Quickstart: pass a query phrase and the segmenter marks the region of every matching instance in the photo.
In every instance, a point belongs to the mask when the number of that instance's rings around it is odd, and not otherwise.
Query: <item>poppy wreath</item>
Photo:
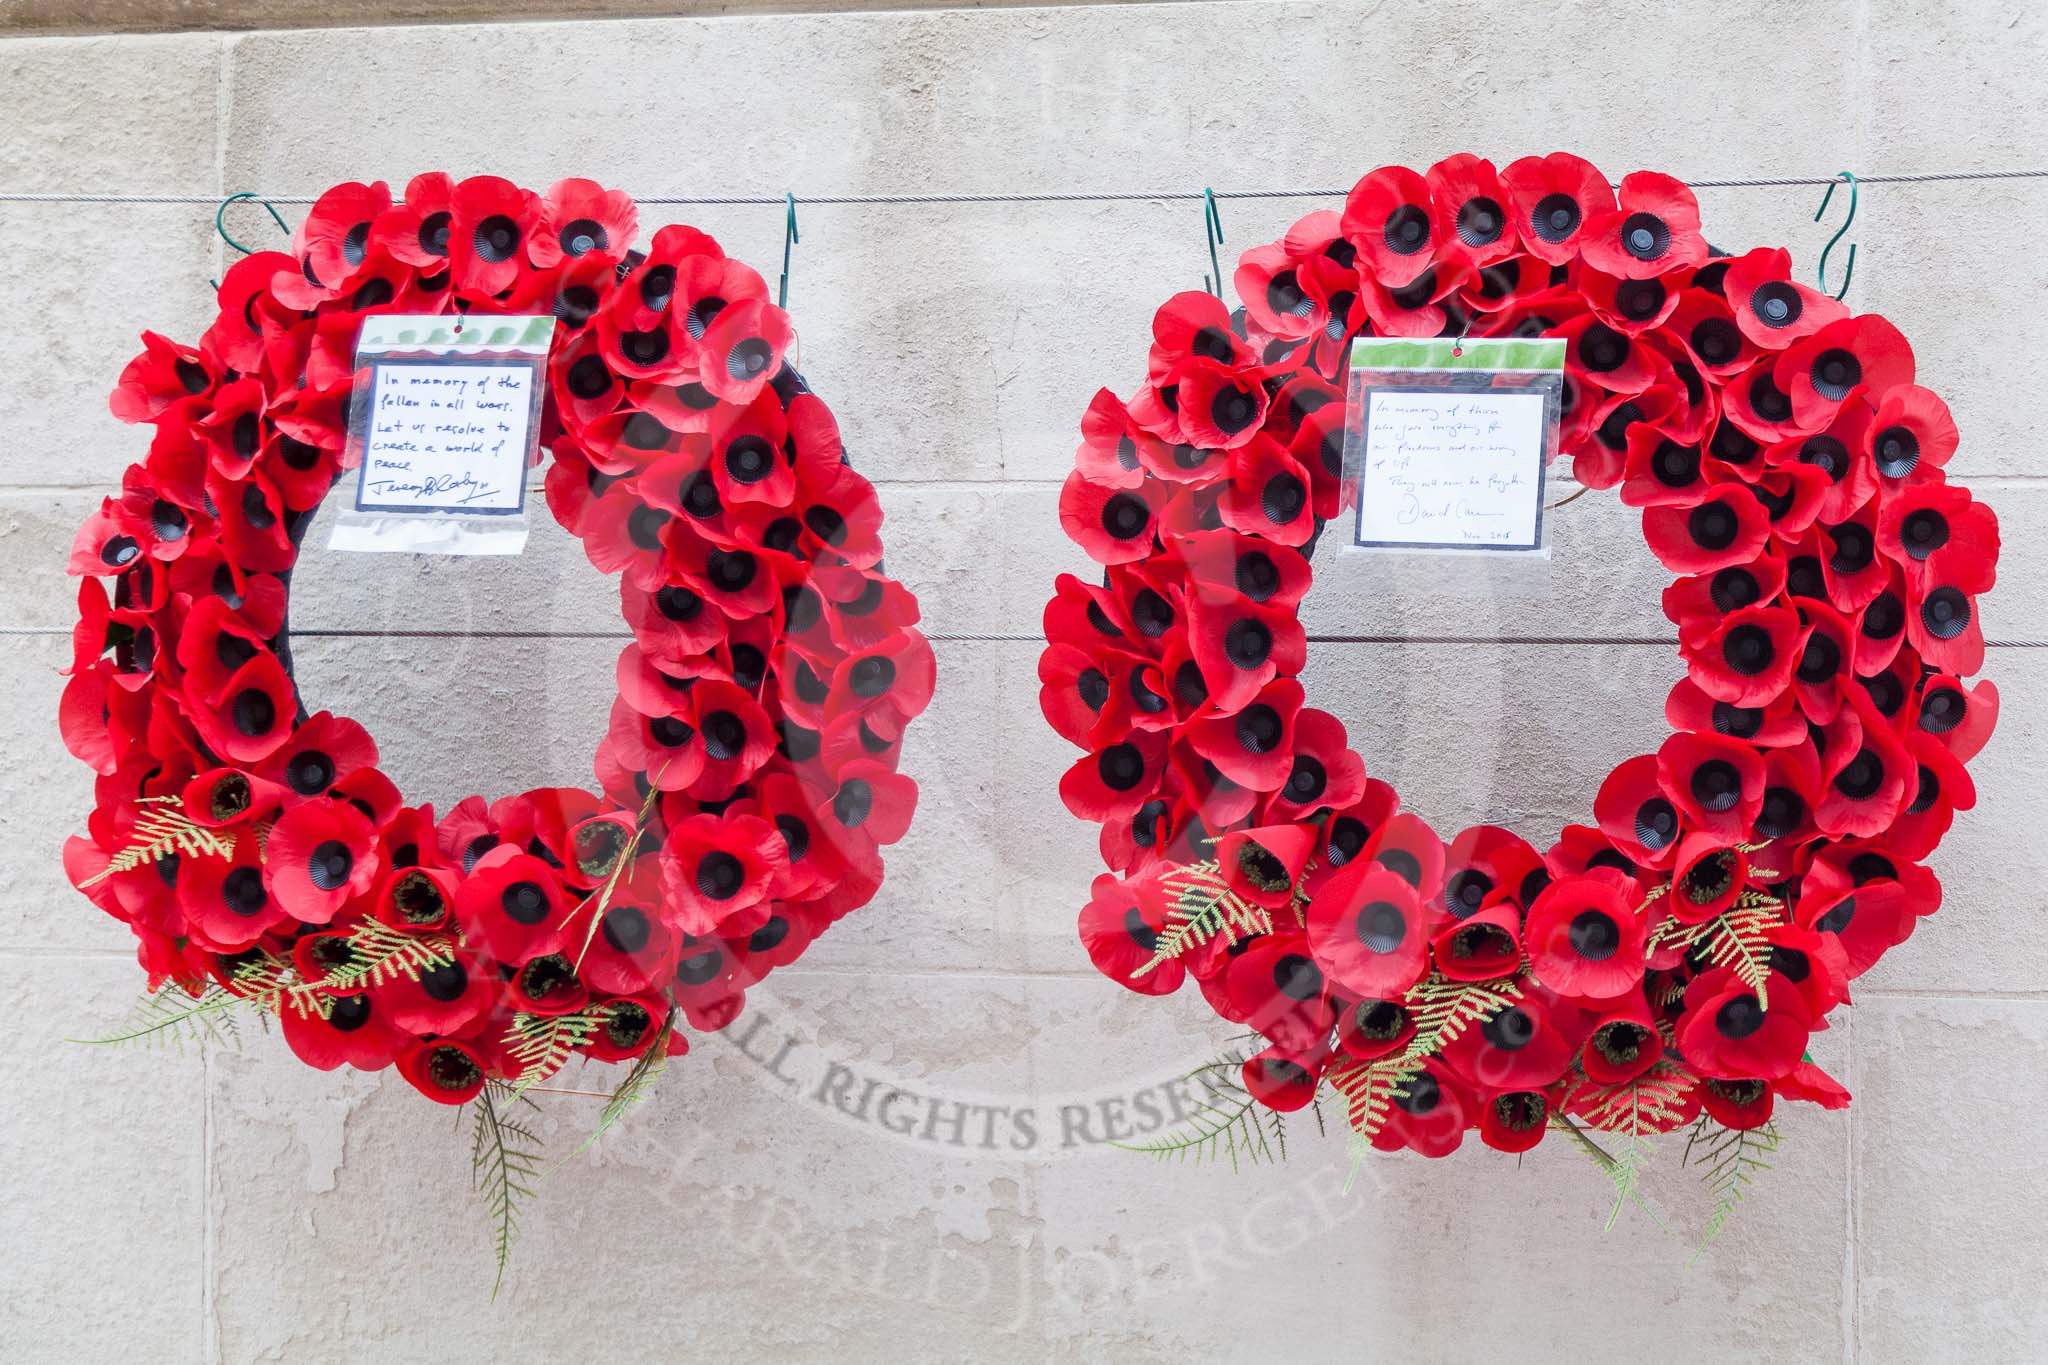
[[[73,884],[135,933],[155,1004],[139,1033],[250,1003],[278,1015],[288,1046],[310,1067],[396,1068],[433,1101],[467,1103],[491,1081],[527,1087],[576,1056],[635,1063],[635,1078],[688,1047],[678,1027],[721,1030],[741,1012],[746,991],[879,889],[882,846],[905,834],[917,789],[897,768],[905,726],[931,699],[935,667],[912,594],[882,573],[877,495],[846,460],[833,414],[786,362],[793,329],[759,275],[691,226],[664,226],[637,252],[635,203],[588,180],[568,179],[539,194],[501,179],[422,174],[395,201],[384,184],[342,184],[319,196],[286,252],[247,255],[220,282],[218,317],[195,346],[147,333],[110,399],[115,417],[156,427],[149,452],[78,532],[69,569],[84,578],[60,725],[69,750],[99,774],[87,836],[69,839],[63,858]],[[356,334],[376,313],[553,314],[542,429],[548,507],[601,571],[618,575],[627,642],[592,792],[570,785],[461,801],[445,814],[404,801],[363,724],[304,704],[292,679],[287,589],[302,533],[344,467]]]
[[[1810,1060],[1806,1043],[1861,975],[1940,904],[1940,884],[1924,862],[1974,792],[1966,766],[1993,730],[1997,690],[1968,680],[1985,658],[1975,600],[1992,586],[1999,541],[1994,513],[1944,477],[1958,431],[1896,328],[1793,281],[1786,250],[1711,250],[1688,186],[1644,171],[1614,186],[1587,161],[1560,152],[1507,165],[1458,154],[1422,172],[1386,166],[1237,265],[1238,310],[1205,293],[1180,293],[1157,312],[1145,376],[1128,402],[1105,388],[1090,403],[1058,507],[1066,533],[1103,567],[1100,584],[1062,575],[1044,615],[1041,709],[1056,731],[1086,751],[1059,783],[1066,807],[1100,826],[1104,862],[1078,930],[1097,969],[1135,992],[1170,994],[1191,979],[1215,1013],[1250,1030],[1248,1047],[1211,1070],[1213,1102],[1175,1146],[1262,1143],[1246,1114],[1301,1109],[1328,1086],[1361,1144],[1444,1156],[1474,1128],[1488,1147],[1518,1153],[1558,1130],[1626,1178],[1634,1163],[1590,1142],[1589,1129],[1641,1139],[1687,1125],[1766,1137],[1779,1099],[1842,1107],[1849,1094]],[[1320,527],[1343,505],[1344,361],[1354,336],[1562,338],[1566,342],[1561,441],[1578,481],[1640,509],[1648,548],[1675,577],[1661,599],[1686,669],[1664,701],[1671,737],[1606,776],[1583,823],[1544,850],[1503,827],[1469,827],[1446,842],[1352,751],[1337,717],[1305,705],[1301,604]]]

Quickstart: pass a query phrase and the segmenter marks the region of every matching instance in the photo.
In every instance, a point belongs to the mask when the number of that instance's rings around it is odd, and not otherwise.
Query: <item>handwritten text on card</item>
[[[361,506],[378,509],[465,512],[518,510],[527,461],[534,369],[525,365],[415,364],[379,361],[376,366],[372,406],[365,439]]]
[[[1545,442],[1545,399],[1538,393],[1477,391],[1414,392],[1367,390],[1357,538],[1360,543],[1471,548],[1531,548],[1537,545]]]

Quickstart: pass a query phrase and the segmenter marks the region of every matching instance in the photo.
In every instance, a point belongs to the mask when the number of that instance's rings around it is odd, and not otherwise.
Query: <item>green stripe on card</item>
[[[1461,369],[1521,371],[1563,371],[1566,341],[1553,338],[1395,338],[1359,337],[1352,344],[1349,365],[1352,369],[1390,370],[1409,369]]]

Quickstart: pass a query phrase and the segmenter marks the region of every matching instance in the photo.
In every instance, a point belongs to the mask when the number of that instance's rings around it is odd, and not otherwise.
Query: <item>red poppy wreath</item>
[[[1059,503],[1063,527],[1104,569],[1100,586],[1062,575],[1044,617],[1041,708],[1056,731],[1087,751],[1060,783],[1069,810],[1099,824],[1106,864],[1078,927],[1096,967],[1135,992],[1170,993],[1191,977],[1216,1014],[1253,1030],[1244,1053],[1210,1070],[1211,1100],[1190,1132],[1160,1145],[1262,1150],[1258,1110],[1299,1110],[1329,1087],[1360,1144],[1444,1156],[1473,1128],[1488,1147],[1519,1153],[1557,1129],[1628,1180],[1643,1136],[1696,1124],[1719,1142],[1763,1141],[1779,1099],[1843,1106],[1848,1093],[1810,1061],[1806,1042],[1861,975],[1940,903],[1926,858],[1975,792],[1965,768],[1993,729],[1997,691],[1965,682],[1985,657],[1974,599],[1993,585],[1996,517],[1943,474],[1958,433],[1896,328],[1792,281],[1786,250],[1710,250],[1691,190],[1670,176],[1638,172],[1614,187],[1587,161],[1556,153],[1506,166],[1458,154],[1421,173],[1387,166],[1359,180],[1341,212],[1317,212],[1240,259],[1236,313],[1208,294],[1178,294],[1157,313],[1145,379],[1129,401],[1098,393]],[[1645,541],[1675,579],[1662,596],[1687,670],[1664,701],[1671,737],[1611,772],[1593,799],[1593,824],[1569,826],[1547,851],[1500,827],[1467,828],[1446,843],[1351,751],[1337,717],[1304,705],[1302,602],[1316,535],[1341,504],[1346,400],[1337,382],[1352,337],[1468,335],[1565,339],[1561,441],[1579,481],[1642,509]],[[1629,1139],[1619,1156],[1591,1142],[1589,1128]]]
[[[931,699],[935,668],[912,595],[882,573],[877,496],[845,459],[833,414],[785,361],[793,330],[759,275],[690,226],[663,227],[635,252],[636,206],[624,194],[572,178],[539,195],[498,178],[426,174],[395,203],[383,184],[343,184],[318,197],[287,253],[250,254],[225,273],[218,318],[194,347],[150,333],[111,397],[115,416],[156,426],[150,451],[79,531],[69,568],[85,578],[61,720],[66,746],[99,774],[89,833],[66,844],[65,867],[76,886],[135,933],[151,990],[169,986],[137,1031],[150,1034],[242,1004],[267,1009],[308,1066],[397,1070],[431,1100],[463,1104],[494,1083],[527,1087],[578,1054],[649,1070],[687,1046],[677,1028],[722,1029],[741,1011],[746,990],[872,897],[883,879],[878,849],[906,832],[917,788],[896,770],[905,726]],[[554,314],[542,424],[548,506],[602,572],[617,574],[627,627],[609,727],[594,756],[599,795],[572,785],[462,801],[443,814],[404,801],[361,723],[303,705],[291,675],[286,595],[301,536],[344,465],[356,334],[369,314]]]

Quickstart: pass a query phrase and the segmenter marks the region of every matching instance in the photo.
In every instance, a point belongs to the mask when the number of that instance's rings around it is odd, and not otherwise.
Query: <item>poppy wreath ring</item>
[[[530,1079],[574,1050],[608,1062],[687,1047],[676,1026],[719,1030],[742,1010],[745,991],[874,894],[883,879],[878,847],[904,835],[917,789],[897,768],[905,726],[931,699],[935,664],[911,594],[882,573],[877,495],[845,459],[834,417],[784,359],[794,334],[760,276],[693,227],[662,227],[636,252],[637,208],[627,196],[575,178],[537,194],[500,179],[423,174],[395,202],[383,184],[343,184],[318,197],[287,252],[250,254],[225,273],[216,320],[195,346],[148,333],[110,400],[115,416],[157,428],[148,454],[78,532],[69,569],[85,578],[61,720],[66,746],[99,774],[87,835],[66,844],[66,873],[95,903],[133,929],[150,985],[267,1005],[295,1053],[312,1067],[397,1068],[430,1099],[461,1104],[490,1080]],[[594,764],[600,795],[569,785],[462,801],[443,815],[404,802],[362,724],[302,705],[290,671],[286,595],[301,536],[344,464],[356,334],[368,314],[554,314],[542,424],[548,508],[619,587],[631,639],[617,660],[618,695]]]
[[[1240,259],[1235,313],[1209,294],[1178,294],[1157,313],[1145,377],[1128,402],[1105,389],[1091,403],[1059,506],[1064,529],[1104,569],[1100,585],[1062,575],[1044,617],[1041,708],[1055,730],[1087,751],[1060,782],[1066,807],[1100,826],[1104,861],[1079,932],[1096,967],[1131,990],[1167,994],[1191,977],[1215,1012],[1256,1032],[1241,1084],[1257,1103],[1290,1111],[1329,1085],[1373,1146],[1445,1155],[1473,1128],[1491,1148],[1525,1151],[1553,1127],[1613,1128],[1624,1113],[1654,1132],[1708,1117],[1737,1130],[1762,1126],[1779,1098],[1840,1107],[1849,1096],[1808,1058],[1806,1042],[1860,974],[1939,906],[1939,883],[1923,862],[1974,793],[1966,768],[1995,723],[1996,689],[1966,682],[1985,657],[1975,598],[1993,585],[1996,517],[1943,474],[1958,432],[1894,326],[1793,282],[1786,250],[1713,251],[1688,186],[1647,171],[1612,186],[1590,163],[1559,152],[1505,166],[1458,154],[1422,172],[1387,166],[1360,179],[1341,211],[1316,212]],[[1579,481],[1641,509],[1647,546],[1676,577],[1662,597],[1686,670],[1664,700],[1671,737],[1609,773],[1592,801],[1592,824],[1568,826],[1546,851],[1504,828],[1471,827],[1445,842],[1352,752],[1336,716],[1304,706],[1302,600],[1320,527],[1344,505],[1342,366],[1355,335],[1560,337],[1566,344],[1561,444]]]

